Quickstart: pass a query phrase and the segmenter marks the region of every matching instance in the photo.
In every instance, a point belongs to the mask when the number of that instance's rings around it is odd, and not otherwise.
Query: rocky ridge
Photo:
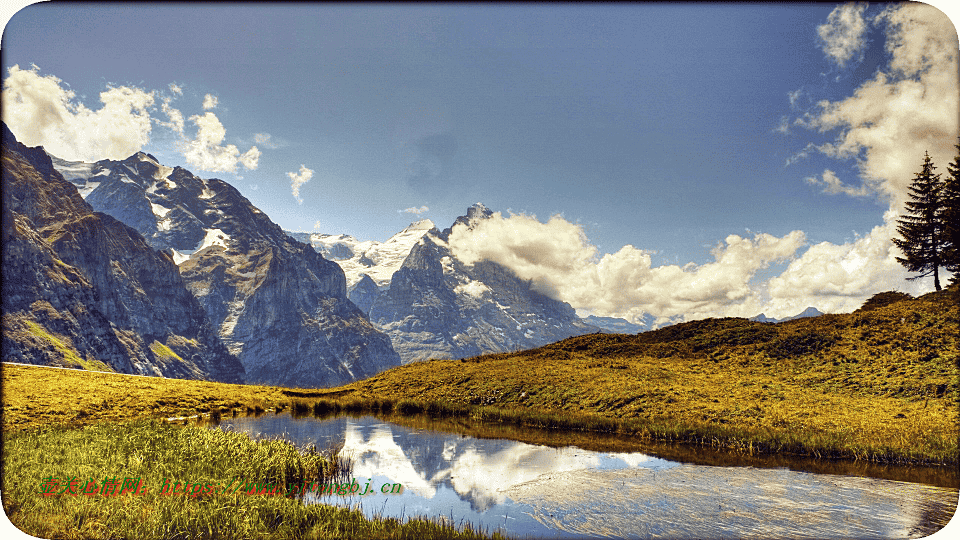
[[[377,330],[347,297],[345,276],[340,267],[307,245],[291,238],[233,187],[220,179],[203,179],[182,168],[165,167],[148,154],[140,152],[120,162],[105,160],[92,164],[55,162],[84,193],[90,205],[136,228],[155,248],[166,251],[178,265],[183,281],[203,307],[224,345],[243,362],[248,382],[302,387],[338,385],[363,378],[401,363],[387,336]]]
[[[379,293],[369,310],[369,320],[388,334],[404,363],[434,358],[460,358],[495,352],[506,352],[536,347],[576,335],[598,332],[600,328],[582,322],[570,305],[550,298],[533,289],[530,282],[521,279],[508,269],[489,260],[467,265],[458,260],[451,251],[447,242],[454,226],[470,227],[474,220],[484,219],[493,214],[479,202],[455,221],[454,225],[442,232],[434,228],[420,237],[401,266],[392,276],[388,288]]]
[[[241,363],[221,344],[199,303],[187,290],[171,257],[154,250],[138,232],[109,216],[96,212],[82,199],[76,188],[64,179],[42,147],[26,148],[3,124],[3,360],[8,361],[146,375],[242,382],[245,374]]]

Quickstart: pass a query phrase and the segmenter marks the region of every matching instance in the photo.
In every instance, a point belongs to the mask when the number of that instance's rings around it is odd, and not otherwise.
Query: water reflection
[[[553,448],[500,439],[481,439],[400,426],[373,418],[295,419],[285,415],[270,416],[223,419],[221,427],[263,436],[283,435],[297,444],[323,447],[340,444],[353,461],[352,475],[362,487],[369,483],[375,493],[359,497],[321,496],[322,503],[361,507],[367,515],[445,517],[457,523],[465,521],[492,530],[502,528],[510,535],[544,537],[583,537],[606,536],[636,538],[721,537],[859,537],[900,538],[925,536],[943,525],[957,506],[957,490],[907,482],[748,467],[719,467],[677,463],[635,452],[593,452],[574,447]],[[403,494],[383,495],[380,485],[402,483]]]

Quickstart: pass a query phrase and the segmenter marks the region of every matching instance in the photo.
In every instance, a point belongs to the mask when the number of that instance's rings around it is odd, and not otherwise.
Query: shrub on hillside
[[[902,301],[914,299],[910,294],[894,291],[887,291],[885,292],[877,293],[868,299],[856,312],[862,312],[876,309]]]

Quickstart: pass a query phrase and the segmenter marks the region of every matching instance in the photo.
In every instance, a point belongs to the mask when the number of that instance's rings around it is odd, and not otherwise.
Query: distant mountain
[[[56,160],[53,165],[66,174],[94,208],[135,228],[156,249],[165,251],[177,265],[187,287],[200,302],[225,346],[243,362],[248,382],[306,387],[343,384],[400,364],[400,360],[388,337],[372,326],[362,312],[347,298],[345,275],[338,265],[287,234],[229,184],[218,179],[203,179],[182,168],[161,166],[153,156],[140,152],[122,161],[105,160],[90,164]]]
[[[602,317],[591,315],[583,318],[585,323],[598,327],[605,333],[635,334],[641,332],[653,329],[655,318],[649,314],[645,314],[643,320],[643,324],[635,324],[621,318],[607,317]]]
[[[72,185],[64,179],[42,147],[26,148],[3,124],[3,322],[2,359],[8,361],[146,375],[237,382],[244,381],[244,366],[222,345],[199,302],[188,291],[171,258],[154,250],[137,231],[109,216],[94,212]]]
[[[777,319],[765,316],[763,313],[749,319],[752,321],[773,323],[782,322],[798,319],[823,315],[824,314],[814,307],[808,307],[802,312],[794,316],[781,319]]]
[[[343,270],[346,276],[348,289],[354,288],[361,280],[364,275],[368,275],[377,287],[384,289],[388,286],[393,274],[399,269],[415,244],[427,233],[436,228],[431,220],[426,219],[413,223],[384,242],[370,241],[359,241],[352,236],[296,232],[286,232],[299,241],[309,243],[326,258],[336,261]]]
[[[387,289],[380,292],[369,309],[369,320],[388,334],[404,363],[433,358],[461,358],[492,352],[505,352],[536,347],[575,335],[598,332],[599,328],[583,322],[570,305],[550,298],[531,288],[530,282],[519,278],[510,270],[494,262],[482,261],[468,267],[454,256],[447,243],[452,227],[442,231],[432,228],[421,235],[400,267],[392,276]],[[453,224],[471,227],[474,221],[488,218],[492,213],[478,202]]]

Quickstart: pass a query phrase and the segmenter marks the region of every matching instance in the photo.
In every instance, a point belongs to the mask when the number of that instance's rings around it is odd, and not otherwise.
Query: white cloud
[[[865,36],[868,24],[863,15],[867,5],[860,3],[846,3],[838,6],[829,14],[827,22],[817,28],[823,51],[841,67],[856,54],[862,51],[865,44]]]
[[[174,83],[170,83],[169,86],[170,91],[175,94],[182,96],[183,95],[183,91],[181,86],[179,86]]]
[[[910,275],[896,259],[901,253],[893,244],[891,239],[896,237],[896,213],[889,211],[884,215],[884,224],[875,227],[868,235],[840,245],[825,242],[812,246],[800,257],[792,262],[782,274],[768,281],[770,300],[768,306],[775,307],[780,316],[798,312],[809,306],[814,306],[825,312],[848,312],[856,309],[871,295],[880,291],[897,290],[916,295],[928,292],[932,288],[929,280],[906,281]]]
[[[949,20],[939,10],[923,4],[913,3],[891,6],[875,19],[878,24],[885,23],[887,32],[886,47],[891,56],[888,72],[880,71],[856,90],[852,96],[837,102],[821,101],[817,114],[811,116],[803,123],[822,132],[839,130],[836,140],[817,147],[823,154],[840,159],[856,159],[863,179],[889,201],[892,208],[901,208],[907,197],[908,190],[927,150],[941,169],[952,159],[960,123],[960,97],[958,93],[957,34]]]
[[[101,108],[93,112],[75,99],[75,93],[61,86],[61,80],[52,75],[41,76],[37,65],[26,71],[16,65],[8,69],[8,76],[3,83],[2,98],[3,120],[20,141],[28,146],[41,145],[52,154],[63,159],[93,161],[106,158],[123,159],[138,151],[149,142],[151,123],[149,108],[154,104],[154,93],[131,87],[111,87],[100,93]]]
[[[802,232],[795,231],[781,238],[759,233],[752,240],[731,235],[712,252],[716,261],[701,265],[691,264],[653,267],[649,252],[627,245],[614,254],[607,254],[598,259],[596,247],[589,243],[581,227],[555,215],[546,223],[541,223],[534,216],[514,215],[507,218],[496,212],[491,218],[474,221],[471,228],[461,225],[454,227],[448,242],[455,256],[467,265],[483,260],[494,261],[514,271],[520,278],[531,280],[534,288],[551,297],[570,303],[574,308],[603,316],[616,316],[635,320],[647,313],[663,318],[682,316],[688,319],[727,315],[730,309],[748,302],[760,306],[749,286],[755,273],[772,262],[787,260],[806,242]]]
[[[909,187],[923,162],[924,152],[928,151],[941,171],[951,161],[960,126],[960,96],[958,92],[958,43],[956,29],[939,10],[920,3],[893,4],[874,19],[873,24],[885,25],[889,65],[880,70],[845,99],[836,102],[822,101],[816,112],[798,120],[796,124],[822,131],[838,130],[835,141],[814,147],[826,155],[839,159],[856,160],[862,184],[858,187],[845,184],[828,168],[820,178],[806,178],[807,183],[824,186],[825,193],[857,196],[878,193],[890,204],[882,223],[864,236],[843,244],[821,243],[813,246],[791,263],[782,274],[769,280],[766,285],[767,298],[762,311],[779,316],[796,313],[810,305],[826,312],[842,312],[856,309],[871,295],[884,290],[898,290],[916,295],[932,291],[932,279],[906,281],[911,275],[895,259],[901,254],[891,241],[897,236],[896,221],[908,197]],[[824,50],[833,58],[844,57],[841,48]],[[805,156],[811,150],[809,146],[789,160],[787,164]],[[850,5],[836,9],[852,17]]]
[[[427,206],[424,205],[418,208],[412,207],[402,210],[403,213],[409,213],[411,214],[420,215],[430,210]]]
[[[256,169],[261,152],[256,146],[251,147],[248,151],[242,154],[234,144],[222,145],[226,132],[224,127],[215,114],[208,112],[203,115],[193,115],[189,119],[197,128],[197,134],[193,140],[185,139],[178,141],[177,146],[188,163],[205,171],[218,172],[236,172],[238,163],[248,169]]]
[[[213,109],[218,106],[218,98],[209,93],[205,95],[202,105],[204,110]]]
[[[302,204],[303,201],[300,197],[300,189],[302,185],[306,183],[312,178],[314,171],[301,164],[300,168],[298,173],[290,172],[287,173],[291,180],[291,184],[293,196],[297,199],[298,203]]]
[[[273,150],[288,146],[290,145],[287,141],[271,135],[267,133],[256,133],[253,139],[255,144],[261,147]]]
[[[170,104],[172,100],[168,97],[164,97],[162,101],[161,108],[162,112],[167,116],[168,122],[158,121],[159,124],[169,128],[182,137],[184,136],[184,128],[185,124],[183,115],[178,109],[174,109]]]
[[[791,108],[795,108],[802,94],[802,89],[798,89],[794,91],[788,92],[788,96]]]
[[[854,187],[843,183],[832,170],[826,169],[822,175],[822,178],[812,177],[808,177],[803,180],[813,185],[824,185],[823,193],[834,194],[843,193],[848,195],[860,197],[870,195],[873,191],[865,185],[858,187]]]

